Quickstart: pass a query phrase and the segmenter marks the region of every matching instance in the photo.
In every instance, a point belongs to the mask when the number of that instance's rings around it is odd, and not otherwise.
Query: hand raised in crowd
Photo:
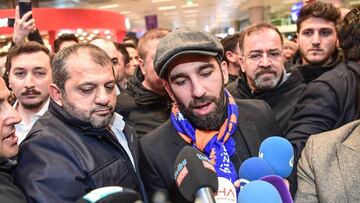
[[[33,30],[34,32],[36,28],[34,19],[28,19],[31,17],[32,13],[32,11],[30,11],[23,15],[23,16],[21,19],[20,16],[19,8],[18,6],[16,7],[15,16],[14,30],[13,37],[13,42],[17,45],[18,45],[22,44],[25,40],[25,39]]]

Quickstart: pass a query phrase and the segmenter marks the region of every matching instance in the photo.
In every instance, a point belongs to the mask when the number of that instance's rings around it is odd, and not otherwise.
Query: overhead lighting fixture
[[[110,9],[119,7],[119,4],[109,4],[107,5],[100,6],[97,8],[102,9]]]
[[[192,8],[197,7],[200,5],[196,3],[197,4],[191,3],[193,4],[189,4],[181,5],[182,8]]]
[[[178,12],[166,12],[168,13],[163,13],[164,16],[171,16],[178,15]]]
[[[174,1],[172,0],[152,0],[152,3],[156,3],[167,2]]]
[[[158,8],[159,11],[168,10],[172,10],[176,9],[176,6],[163,6]]]
[[[183,11],[184,14],[197,13],[200,11],[196,9],[192,9],[194,10],[187,10]]]

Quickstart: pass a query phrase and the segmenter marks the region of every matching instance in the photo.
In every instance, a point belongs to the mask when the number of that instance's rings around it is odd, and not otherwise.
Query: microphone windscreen
[[[278,175],[284,178],[287,178],[291,173],[293,168],[294,154],[293,148],[289,141],[281,137],[275,136],[273,136],[266,139],[261,143],[259,151],[259,157],[267,161],[270,165],[274,171],[276,175]]]
[[[271,184],[276,188],[280,195],[283,203],[293,203],[293,200],[290,192],[288,187],[285,183],[283,178],[279,176],[273,175],[269,175],[271,176],[266,176],[261,178],[260,180],[265,181]]]
[[[274,186],[267,182],[259,180],[257,180],[249,183],[244,186],[240,191],[238,198],[238,203],[282,203],[282,199],[281,199],[280,195]]]
[[[211,188],[214,193],[218,190],[218,181],[216,172],[214,167],[209,160],[204,154],[190,146],[185,146],[180,152],[177,157],[175,161],[174,168],[174,177],[177,185],[181,194],[189,201],[194,201],[195,195],[198,190],[202,188],[207,187]]]
[[[215,194],[215,197],[216,203],[236,203],[237,201],[237,193],[234,185],[231,181],[227,179],[222,177],[218,177],[218,184],[219,182],[218,190]]]
[[[252,181],[257,180],[265,176],[271,175],[275,175],[275,174],[269,163],[262,159],[257,157],[252,157],[245,160],[240,167],[239,170],[240,185],[241,187],[248,183]]]
[[[84,196],[79,200],[78,199],[77,203],[83,202],[92,203],[112,203],[116,202],[127,203],[133,203],[141,199],[140,195],[135,191],[130,189],[117,186],[109,186],[107,187],[98,188],[94,190],[93,190]]]

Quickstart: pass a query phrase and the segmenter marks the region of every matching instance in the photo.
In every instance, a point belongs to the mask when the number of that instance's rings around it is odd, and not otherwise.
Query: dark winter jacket
[[[261,92],[252,92],[247,82],[246,77],[241,77],[234,83],[228,85],[227,88],[234,98],[238,99],[258,99],[263,100],[269,105],[272,110],[277,122],[282,130],[283,131],[285,130],[296,105],[300,95],[305,87],[301,73],[297,70],[294,70],[291,74],[287,74],[287,79],[277,86],[269,90]]]
[[[9,160],[7,159],[0,159],[0,202],[5,203],[26,203],[26,200],[24,195],[13,183],[13,179],[11,173],[13,166],[13,164],[9,164]]]
[[[170,116],[171,105],[168,98],[157,94],[147,89],[141,84],[144,79],[144,77],[139,69],[135,76],[129,81],[128,86],[121,94],[117,96],[117,102],[115,111],[123,116],[126,123],[134,127],[136,131],[137,135],[140,138],[149,132],[153,130],[166,121]]]
[[[289,122],[286,137],[291,141],[294,146],[298,158],[305,143],[310,135],[332,130],[352,121],[360,118],[360,64],[353,61],[341,63],[331,70],[326,72],[309,84],[307,85],[296,106],[294,113]]]
[[[18,162],[14,175],[14,182],[24,193],[28,202],[74,202],[92,190],[98,188],[108,186],[120,186],[132,189],[138,191],[144,195],[140,179],[133,166],[128,155],[117,139],[112,131],[107,128],[93,128],[90,123],[82,121],[74,117],[65,111],[59,106],[55,102],[51,101],[48,111],[39,119],[20,146]],[[137,168],[138,148],[138,142],[136,136],[126,125],[123,131],[136,166]]]

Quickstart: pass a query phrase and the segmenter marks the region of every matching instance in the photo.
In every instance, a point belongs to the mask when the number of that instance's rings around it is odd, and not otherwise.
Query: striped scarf
[[[226,89],[224,93],[227,98],[228,104],[228,112],[227,117],[221,127],[218,131],[207,131],[203,130],[195,129],[191,124],[183,115],[180,111],[177,104],[174,104],[172,108],[171,119],[172,123],[179,134],[186,143],[190,144],[194,147],[203,152],[209,159],[214,166],[216,170],[218,177],[223,177],[229,180],[233,183],[238,179],[237,173],[234,166],[230,159],[231,156],[235,153],[236,149],[235,142],[231,136],[235,132],[237,124],[238,116],[238,108],[236,104],[234,99]]]

